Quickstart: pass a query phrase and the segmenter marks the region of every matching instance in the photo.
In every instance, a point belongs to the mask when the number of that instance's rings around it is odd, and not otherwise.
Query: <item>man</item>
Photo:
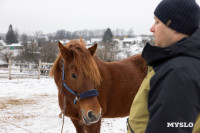
[[[130,115],[127,121],[127,132],[130,133],[200,133],[200,30],[199,26],[200,22],[200,9],[195,0],[162,0],[155,10],[154,12],[155,18],[155,22],[149,31],[153,32],[155,39],[156,46],[151,46],[148,42],[143,51],[142,56],[145,60],[148,66],[147,74],[134,100],[130,111]]]

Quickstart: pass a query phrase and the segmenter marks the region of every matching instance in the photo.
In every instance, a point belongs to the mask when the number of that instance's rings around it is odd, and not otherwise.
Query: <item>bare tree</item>
[[[23,45],[25,50],[27,49],[27,44],[28,46],[27,42],[28,38],[26,34],[24,32],[21,36],[21,40],[22,44]]]
[[[57,57],[59,52],[57,43],[48,43],[44,45],[40,51],[40,59],[44,62],[54,62],[56,58]]]
[[[13,52],[8,49],[2,49],[4,50],[0,50],[0,58],[8,63],[9,61],[13,56]]]
[[[114,45],[107,42],[107,43],[100,42],[98,45],[98,48],[96,54],[99,58],[105,61],[109,62],[118,60],[117,57],[117,55],[120,51],[118,45]]]
[[[133,37],[134,35],[134,31],[131,27],[127,32],[128,37]]]
[[[62,39],[66,39],[66,30],[62,29],[60,31],[59,29],[56,33],[56,39],[61,40]]]
[[[35,34],[35,40],[38,40],[39,37],[43,35],[44,35],[42,31],[37,31],[33,34]]]

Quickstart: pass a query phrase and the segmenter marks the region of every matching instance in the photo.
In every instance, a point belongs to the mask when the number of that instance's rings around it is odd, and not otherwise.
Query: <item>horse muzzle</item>
[[[88,111],[87,115],[86,116],[83,112],[83,121],[84,121],[86,125],[90,125],[95,123],[98,122],[101,116],[101,110],[99,114],[96,114],[92,111]]]

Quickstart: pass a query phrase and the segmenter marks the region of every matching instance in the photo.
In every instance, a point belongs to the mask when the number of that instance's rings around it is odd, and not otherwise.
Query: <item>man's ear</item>
[[[59,50],[60,52],[62,57],[66,60],[68,60],[71,56],[72,58],[74,54],[73,51],[71,51],[67,48],[59,41],[58,42]]]
[[[88,48],[89,51],[92,56],[95,54],[97,48],[97,44],[94,44],[92,47]]]

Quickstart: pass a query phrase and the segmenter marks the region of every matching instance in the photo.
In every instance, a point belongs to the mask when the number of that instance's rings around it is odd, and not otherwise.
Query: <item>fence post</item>
[[[38,77],[36,78],[40,79],[40,74],[41,64],[41,60],[39,60],[38,73]]]
[[[9,78],[11,81],[11,60],[9,60]]]

